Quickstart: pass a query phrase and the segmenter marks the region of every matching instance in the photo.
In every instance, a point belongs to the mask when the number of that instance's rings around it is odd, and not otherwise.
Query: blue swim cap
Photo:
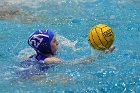
[[[51,40],[52,40],[54,36],[53,32],[52,32],[48,30],[38,30],[34,32],[29,36],[28,43],[37,53],[44,54],[49,54],[49,53],[53,54],[51,50],[51,45],[50,47]]]

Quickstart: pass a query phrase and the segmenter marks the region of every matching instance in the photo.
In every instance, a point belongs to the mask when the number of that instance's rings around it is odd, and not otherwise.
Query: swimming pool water
[[[0,92],[3,93],[140,93],[140,47],[139,49],[140,42],[140,1],[138,0],[34,0],[28,0],[28,2],[25,0],[5,0],[0,2],[0,6],[15,7],[11,10],[11,8],[6,8],[7,11],[14,11],[14,9],[20,9],[20,13],[16,14],[11,17],[0,17],[0,69]],[[110,54],[106,54],[97,58],[94,62],[89,62],[82,64],[64,64],[56,65],[52,68],[44,75],[38,76],[33,79],[24,80],[17,78],[14,74],[16,68],[15,64],[19,63],[18,62],[17,57],[20,51],[25,49],[29,47],[27,43],[27,39],[30,34],[35,30],[40,29],[49,29],[53,31],[53,32],[66,38],[72,43],[78,41],[74,47],[74,48],[79,50],[74,50],[71,45],[65,46],[61,46],[58,52],[57,56],[67,61],[73,62],[73,60],[77,60],[83,57],[87,56],[91,54],[91,47],[88,43],[87,38],[87,34],[91,27],[100,23],[104,23],[108,25],[112,28],[115,35],[115,39],[114,43],[117,47],[115,51]],[[0,11],[2,14],[2,9]]]

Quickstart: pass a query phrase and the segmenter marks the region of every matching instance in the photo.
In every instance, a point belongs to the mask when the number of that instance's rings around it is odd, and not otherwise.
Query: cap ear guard
[[[50,46],[44,46],[42,45],[42,47],[36,52],[40,54],[49,54],[49,53],[52,53]],[[41,45],[41,44],[40,44]]]

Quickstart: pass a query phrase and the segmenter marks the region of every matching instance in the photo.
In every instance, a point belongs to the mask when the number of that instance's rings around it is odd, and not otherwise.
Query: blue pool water
[[[5,10],[0,10],[0,61],[0,93],[140,93],[140,40],[140,1],[138,0],[28,0],[28,2],[25,0],[4,0],[0,2],[0,6],[7,11],[15,11],[19,9],[19,13],[13,14],[15,13],[1,12]],[[68,45],[66,46],[61,46],[59,50],[57,56],[67,61],[73,62],[73,60],[79,61],[78,59],[82,58],[89,55],[94,54],[95,56],[93,49],[91,53],[91,46],[88,43],[87,38],[87,34],[91,27],[100,23],[104,23],[108,25],[112,28],[115,35],[115,39],[114,43],[117,47],[115,51],[110,54],[105,54],[99,57],[93,62],[89,62],[82,64],[62,64],[56,65],[52,68],[50,68],[46,74],[27,80],[23,80],[16,77],[14,73],[16,68],[16,64],[21,61],[19,55],[20,51],[25,50],[29,47],[27,43],[27,39],[30,34],[35,30],[40,29],[45,29],[49,28],[51,30],[56,34],[66,38],[72,43],[77,42],[75,46]],[[7,16],[2,16],[3,13],[7,13]]]

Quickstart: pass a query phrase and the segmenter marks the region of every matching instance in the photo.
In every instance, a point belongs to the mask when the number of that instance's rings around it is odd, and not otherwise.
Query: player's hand
[[[105,53],[112,53],[113,51],[116,47],[117,46],[114,46],[110,47],[110,48],[105,50]]]

